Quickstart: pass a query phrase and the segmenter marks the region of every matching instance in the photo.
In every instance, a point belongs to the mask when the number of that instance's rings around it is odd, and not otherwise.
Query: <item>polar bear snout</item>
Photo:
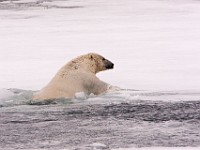
[[[110,61],[108,59],[105,65],[106,69],[113,69],[114,68],[114,64]]]

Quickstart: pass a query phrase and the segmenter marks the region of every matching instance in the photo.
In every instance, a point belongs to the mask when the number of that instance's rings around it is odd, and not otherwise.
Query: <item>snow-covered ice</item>
[[[200,50],[199,52],[200,45],[199,41],[200,37],[200,5],[199,1],[187,0],[164,1],[154,0],[126,0],[126,2],[121,0],[113,1],[99,0],[95,1],[91,0],[79,1],[55,1],[50,5],[57,5],[80,6],[80,8],[63,9],[55,8],[48,9],[42,6],[52,2],[46,1],[37,7],[26,8],[19,6],[14,9],[5,9],[1,10],[0,17],[1,21],[0,26],[0,43],[1,47],[0,56],[0,88],[18,88],[23,89],[38,90],[44,86],[52,77],[61,66],[71,59],[79,55],[92,51],[103,55],[111,60],[115,63],[115,69],[111,71],[100,73],[98,76],[103,80],[119,87],[143,90],[200,90],[200,70],[199,66]]]

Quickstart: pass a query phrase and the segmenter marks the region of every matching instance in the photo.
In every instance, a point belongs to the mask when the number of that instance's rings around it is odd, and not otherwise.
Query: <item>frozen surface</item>
[[[182,150],[200,146],[200,66],[200,41],[200,1],[194,0],[67,0],[18,0],[12,1],[0,0],[0,119],[0,149],[20,148],[25,149],[134,149],[164,149],[168,147],[177,147]],[[61,66],[74,57],[90,52],[99,53],[115,63],[115,69],[97,74],[100,79],[112,85],[118,86],[122,90],[116,90],[97,96],[77,93],[76,98],[72,100],[66,99],[61,99],[53,101],[39,102],[32,101],[33,93],[41,88],[48,82]]]
[[[71,59],[79,55],[92,51],[103,55],[115,63],[115,69],[98,75],[101,79],[119,87],[126,88],[144,90],[200,90],[200,70],[199,66],[200,56],[200,27],[200,5],[199,1],[193,0],[128,0],[125,2],[122,0],[94,0],[90,0],[78,1],[74,0],[66,1],[37,1],[32,0],[32,2],[12,1],[15,3],[4,1],[0,3],[0,17],[1,21],[0,26],[0,43],[1,47],[0,56],[0,88],[18,88],[23,89],[38,90],[44,86],[52,77],[61,66]],[[57,6],[63,6],[64,8],[57,8]]]

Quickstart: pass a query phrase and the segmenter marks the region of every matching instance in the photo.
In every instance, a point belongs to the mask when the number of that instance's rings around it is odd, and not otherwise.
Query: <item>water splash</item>
[[[0,92],[0,106],[3,107],[7,106],[20,105],[24,105],[28,103],[32,98],[35,91],[26,90],[18,89],[1,89]]]
[[[116,88],[118,89],[112,89],[107,92],[97,96],[93,94],[88,95],[82,92],[76,93],[75,98],[71,99],[63,98],[47,100],[33,100],[33,95],[36,91],[27,90],[19,89],[1,89],[0,92],[0,105],[1,107],[5,107],[19,105],[49,105],[54,104],[63,105],[76,104],[80,103],[85,104],[109,104],[130,103],[136,103],[140,101],[148,101],[152,102],[159,101],[171,102],[184,101],[199,101],[200,99],[200,92],[196,91],[144,91],[129,89],[120,89]]]

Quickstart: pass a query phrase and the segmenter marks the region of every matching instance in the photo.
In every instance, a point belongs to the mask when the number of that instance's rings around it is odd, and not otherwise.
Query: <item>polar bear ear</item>
[[[94,59],[92,54],[89,54],[89,59],[93,60]]]

